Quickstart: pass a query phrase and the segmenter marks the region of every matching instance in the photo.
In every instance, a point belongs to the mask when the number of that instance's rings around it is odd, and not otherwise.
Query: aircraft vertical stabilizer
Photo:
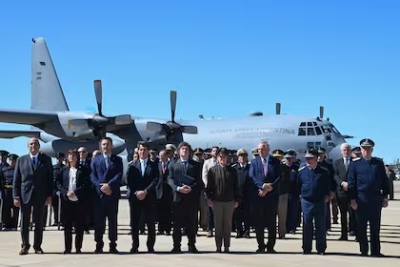
[[[37,110],[56,111],[69,111],[69,109],[56,72],[47,46],[44,38],[40,37],[32,39],[32,51],[31,96],[31,109]]]

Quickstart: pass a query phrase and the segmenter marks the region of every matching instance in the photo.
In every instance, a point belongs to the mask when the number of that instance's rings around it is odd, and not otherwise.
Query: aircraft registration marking
[[[232,133],[234,134],[234,138],[258,138],[267,137],[269,133],[270,134],[272,133],[290,135],[294,135],[296,134],[294,129],[288,128],[265,127],[264,127],[251,127],[247,128],[240,128],[226,129],[222,129],[214,130],[210,131],[210,134],[221,134]]]

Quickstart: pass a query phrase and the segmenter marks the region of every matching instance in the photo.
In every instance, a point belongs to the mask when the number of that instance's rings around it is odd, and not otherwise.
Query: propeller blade
[[[182,132],[188,134],[197,134],[198,132],[198,130],[196,126],[182,126]]]
[[[94,85],[96,100],[98,107],[98,112],[101,117],[102,115],[102,84],[101,80],[96,80],[94,81]]]
[[[324,107],[322,106],[320,106],[320,117],[322,120],[324,113]]]
[[[350,135],[345,135],[345,134],[341,136],[345,139],[351,139],[355,137]]]
[[[177,92],[175,91],[171,91],[170,93],[170,97],[171,113],[171,121],[174,122],[175,122],[175,116],[176,106],[177,96]]]
[[[150,131],[162,131],[163,129],[163,124],[155,122],[147,122],[146,127],[147,130]]]
[[[276,103],[276,115],[280,115],[281,109],[281,103]]]
[[[68,121],[68,127],[69,129],[73,129],[88,128],[89,127],[88,122],[86,119],[73,119]]]
[[[128,125],[132,123],[133,121],[131,115],[127,114],[123,114],[125,115],[119,115],[114,118],[114,124],[117,125]]]

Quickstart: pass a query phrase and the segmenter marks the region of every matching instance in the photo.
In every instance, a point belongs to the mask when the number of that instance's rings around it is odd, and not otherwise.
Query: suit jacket
[[[90,191],[90,185],[91,187],[90,178],[90,168],[80,165],[79,165],[77,169],[76,178],[76,186],[75,193],[77,197],[79,202],[84,202],[85,198],[87,198]],[[65,165],[60,171],[56,180],[57,189],[60,193],[60,197],[65,198],[63,199],[68,199],[67,194],[69,190],[69,186],[70,182],[69,176],[70,168]]]
[[[22,203],[27,204],[33,201],[32,204],[40,205],[45,202],[47,197],[52,197],[54,189],[53,168],[51,158],[40,152],[37,157],[37,162],[36,167],[33,166],[30,154],[19,157],[16,162],[16,166],[14,174],[13,187],[13,199],[20,199]]]
[[[202,182],[201,175],[202,175],[201,164],[191,159],[188,160],[188,165],[187,170],[185,174],[193,178],[192,183],[187,185],[191,186],[192,190],[189,194],[183,194],[177,191],[177,187],[182,185],[184,183],[183,178],[184,173],[183,164],[180,158],[175,161],[170,161],[168,168],[168,183],[174,192],[173,197],[173,202],[179,202],[183,200],[186,201],[190,201],[196,203],[199,201],[200,194],[204,187],[203,180]]]
[[[136,161],[129,167],[127,175],[128,199],[133,201],[135,198],[135,192],[145,190],[148,192],[145,199],[155,199],[155,188],[157,184],[159,179],[159,175],[158,164],[148,159],[145,168],[145,172],[143,176],[142,176],[140,160]]]
[[[159,179],[155,189],[156,191],[156,197],[157,199],[161,199],[166,196],[164,196],[164,191],[169,190],[171,193],[172,191],[172,190],[170,186],[168,184],[168,179],[167,181],[168,175],[168,168],[169,164],[168,160],[165,164],[166,164],[166,168],[164,174],[163,172],[161,160],[159,163],[158,161]],[[167,194],[170,196],[171,196],[171,194]]]
[[[98,156],[93,158],[91,162],[91,172],[90,176],[91,182],[95,188],[96,192],[100,198],[106,195],[100,190],[102,183],[107,183],[111,186],[112,194],[108,197],[120,198],[120,182],[122,178],[123,168],[122,158],[114,154],[110,155],[110,165],[107,169],[105,159],[103,155]]]
[[[270,155],[268,162],[268,169],[267,176],[264,175],[263,166],[261,157],[256,157],[251,161],[249,174],[253,181],[255,185],[258,189],[262,189],[264,183],[272,183],[273,190],[266,195],[264,199],[269,199],[272,197],[279,197],[279,186],[281,175],[281,164],[279,160],[275,158]]]
[[[345,181],[347,182],[348,180],[348,171],[350,168],[351,163],[352,165],[352,159],[350,158],[348,169],[346,170],[343,157],[335,161],[333,165],[334,171],[334,178],[336,182],[337,186],[337,193],[338,197],[345,197],[347,196],[347,192],[342,189],[341,183]]]

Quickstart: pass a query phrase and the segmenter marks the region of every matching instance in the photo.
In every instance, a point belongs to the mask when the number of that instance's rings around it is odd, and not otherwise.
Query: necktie
[[[266,160],[264,157],[262,161],[263,165],[263,172],[264,176],[267,176],[268,171],[268,167],[266,161]]]
[[[144,176],[145,170],[145,164],[144,160],[139,161],[141,162],[141,172],[142,176]]]
[[[346,172],[348,169],[349,164],[349,160],[347,157],[345,160],[345,166]]]
[[[108,169],[110,164],[110,160],[108,156],[106,156],[105,159],[106,169]]]
[[[38,158],[34,157],[32,159],[32,163],[34,170],[36,167],[37,163],[37,159]]]
[[[183,170],[186,175],[187,169],[187,161],[185,160],[186,161],[182,161],[183,165]]]
[[[166,168],[166,167],[165,163],[162,163],[162,174],[165,174]]]

